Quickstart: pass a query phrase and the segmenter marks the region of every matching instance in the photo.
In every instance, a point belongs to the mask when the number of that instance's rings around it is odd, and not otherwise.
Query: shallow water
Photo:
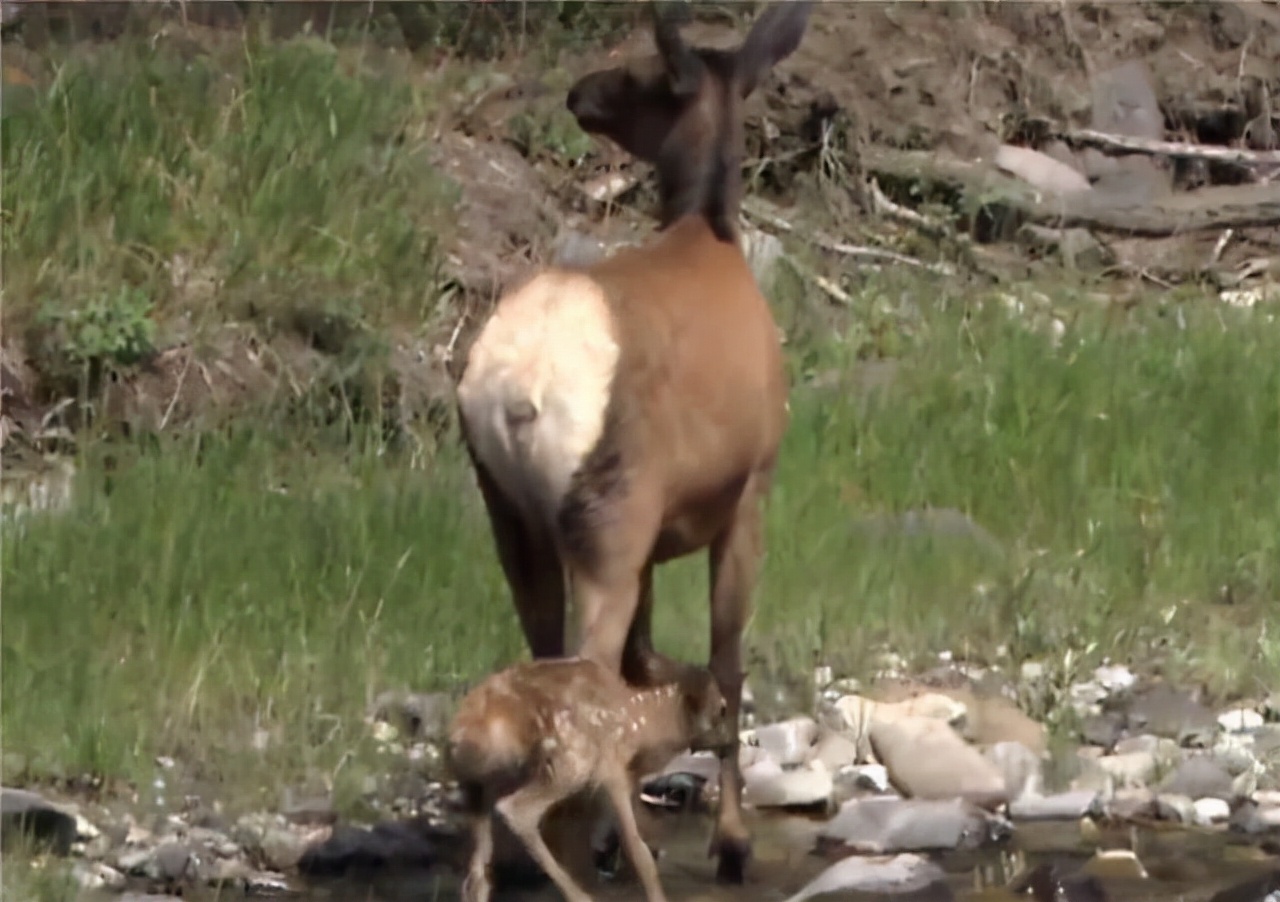
[[[1009,893],[1004,887],[1018,872],[1044,862],[1062,865],[1069,872],[1089,858],[1097,848],[1131,848],[1137,853],[1150,875],[1146,880],[1102,878],[1110,902],[1137,902],[1141,900],[1201,902],[1221,889],[1280,866],[1280,859],[1238,842],[1224,832],[1180,829],[1115,828],[1085,836],[1077,822],[1021,824],[1005,848],[943,854],[937,859],[949,875],[951,888],[960,902],[1001,902],[1034,897]],[[746,886],[733,888],[714,883],[714,861],[705,856],[711,822],[701,815],[665,816],[660,871],[668,899],[683,902],[782,902],[827,868],[835,860],[810,853],[822,822],[794,816],[759,816],[753,820],[754,856]],[[353,902],[360,899],[381,902],[451,902],[459,897],[457,877],[451,873],[390,874],[371,882],[338,882],[309,886],[303,897],[312,902]],[[645,898],[637,883],[602,881],[591,890],[596,899],[629,902]],[[495,902],[556,902],[561,898],[553,886],[533,890],[495,892]],[[894,898],[878,894],[848,892],[817,899]],[[930,902],[919,893],[909,896],[915,902]]]

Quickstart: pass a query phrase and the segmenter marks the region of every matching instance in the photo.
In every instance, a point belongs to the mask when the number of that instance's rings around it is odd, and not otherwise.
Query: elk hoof
[[[711,852],[718,857],[716,876],[717,883],[740,885],[744,883],[746,867],[751,855],[751,843],[748,838],[728,837],[719,837],[713,841]]]

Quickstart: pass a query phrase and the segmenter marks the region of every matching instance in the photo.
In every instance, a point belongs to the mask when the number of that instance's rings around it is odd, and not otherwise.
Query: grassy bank
[[[1191,302],[1118,320],[1083,309],[1056,346],[991,303],[980,309],[943,297],[944,306],[900,328],[896,376],[871,395],[845,386],[799,389],[769,520],[769,555],[750,637],[758,677],[805,674],[816,654],[843,672],[866,673],[882,642],[907,655],[940,651],[1043,656],[1060,666],[1065,650],[1150,661],[1230,691],[1280,677],[1280,641],[1259,625],[1280,580],[1280,324]],[[425,471],[409,469],[376,449],[305,453],[292,438],[244,429],[229,437],[183,440],[105,465],[105,450],[88,451],[73,510],[6,533],[3,551],[3,728],[6,748],[38,771],[130,773],[161,752],[199,761],[210,775],[255,776],[274,788],[303,773],[343,774],[343,757],[366,743],[360,717],[372,695],[385,688],[454,686],[524,653],[474,488],[458,455],[451,450]],[[660,646],[682,655],[705,654],[705,566],[701,558],[668,568],[659,579],[656,630]],[[910,537],[881,516],[929,506],[958,508],[991,536]],[[855,374],[865,328],[850,327],[845,340],[814,347],[805,367]],[[869,310],[882,307],[910,286],[871,285],[864,294]],[[277,737],[264,753],[247,752],[255,728]]]
[[[1059,340],[956,285],[850,274],[857,309],[828,317],[824,300],[784,276],[774,292],[795,373],[793,419],[769,513],[768,554],[750,639],[756,685],[803,682],[817,657],[843,673],[868,674],[882,646],[923,659],[939,651],[1045,658],[1061,680],[1105,655],[1134,659],[1234,692],[1280,678],[1280,639],[1259,624],[1280,589],[1280,324],[1200,297],[1151,296],[1128,314],[1106,309],[1067,286],[1041,286],[1066,325]],[[375,426],[355,439],[266,415],[217,434],[82,445],[72,510],[3,526],[0,709],[5,780],[96,772],[150,783],[157,754],[181,759],[221,797],[274,805],[280,788],[302,780],[331,784],[348,800],[382,770],[360,717],[380,690],[454,688],[524,653],[478,497],[454,443],[426,464],[384,444]],[[231,320],[300,330],[317,312],[381,335],[395,322],[421,330],[446,313],[438,250],[450,239],[458,190],[431,162],[433,128],[487,84],[473,65],[427,72],[404,57],[307,38],[270,45],[251,33],[193,51],[177,41],[79,46],[74,57],[21,61],[43,77],[4,99],[4,333],[24,336],[43,376],[70,384],[105,365],[127,367],[150,348]],[[706,654],[705,559],[697,557],[660,572],[655,631],[663,649],[689,658]],[[582,144],[561,119],[546,124],[524,112],[528,144]],[[900,515],[927,507],[956,511],[949,521],[903,521]]]

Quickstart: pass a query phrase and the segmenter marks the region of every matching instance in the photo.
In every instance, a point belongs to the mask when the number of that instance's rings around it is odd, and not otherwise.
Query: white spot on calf
[[[465,374],[458,387],[459,402],[475,452],[505,491],[528,505],[555,506],[565,496],[571,477],[602,436],[609,395],[620,352],[609,308],[602,287],[585,274],[551,270],[540,273],[524,286],[504,296],[472,346]]]

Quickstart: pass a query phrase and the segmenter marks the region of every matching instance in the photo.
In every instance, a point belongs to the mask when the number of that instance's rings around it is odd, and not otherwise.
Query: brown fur
[[[466,902],[487,902],[491,893],[490,865],[493,852],[492,813],[497,812],[570,901],[589,898],[552,856],[540,834],[542,817],[554,804],[579,792],[599,787],[607,793],[618,820],[623,844],[651,902],[665,901],[651,854],[640,837],[633,811],[637,777],[659,768],[683,748],[719,749],[736,743],[736,725],[728,719],[727,704],[710,672],[702,668],[686,668],[675,683],[636,690],[617,674],[588,659],[574,658],[521,662],[487,678],[464,697],[450,727],[447,761],[466,796],[473,820],[474,852],[463,890]]]
[[[460,418],[503,567],[533,657],[563,657],[569,588],[578,607],[579,652],[641,686],[670,681],[674,663],[653,651],[650,636],[653,566],[706,548],[711,564],[711,668],[726,698],[730,717],[737,723],[743,678],[741,644],[762,551],[761,512],[787,422],[787,383],[776,323],[741,250],[737,229],[742,143],[741,105],[771,66],[798,46],[812,1],[778,3],[763,14],[737,51],[685,46],[672,21],[655,16],[658,56],[586,75],[570,91],[567,104],[582,126],[656,166],[662,203],[659,234],[646,245],[578,269],[602,288],[619,354],[608,395],[602,436],[574,472],[566,496],[534,513],[523,499],[507,495],[477,448],[474,430],[492,427]],[[741,883],[751,844],[741,815],[741,780],[735,751],[722,755],[720,804],[713,850],[719,853],[718,877]],[[530,485],[545,481],[542,473],[522,476]]]

